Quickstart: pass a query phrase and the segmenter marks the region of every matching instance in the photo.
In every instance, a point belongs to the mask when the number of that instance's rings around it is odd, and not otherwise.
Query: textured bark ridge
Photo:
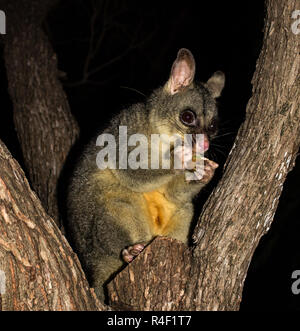
[[[253,95],[247,106],[246,119],[239,131],[236,140],[226,164],[223,177],[204,207],[193,236],[195,245],[192,258],[183,248],[162,239],[156,241],[131,265],[118,276],[109,287],[112,304],[122,303],[119,308],[131,306],[135,309],[151,309],[226,310],[239,310],[244,282],[251,259],[260,239],[270,229],[287,174],[293,168],[300,143],[300,84],[299,69],[300,63],[299,48],[299,37],[291,31],[293,11],[297,9],[295,1],[286,1],[270,0],[266,2],[267,14],[265,25],[263,46],[253,79]],[[173,292],[174,279],[181,280],[176,282],[176,291]],[[158,302],[158,294],[163,302]],[[161,249],[164,253],[160,255]]]
[[[185,292],[184,291],[191,276],[191,261],[192,255],[190,249],[184,244],[173,239],[169,238],[158,237],[131,263],[120,273],[116,277],[108,286],[109,288],[112,308],[127,310],[182,310],[181,302]]]
[[[54,222],[45,212],[38,198],[31,190],[23,172],[16,161],[11,156],[0,140],[0,269],[0,310],[104,310],[105,308],[96,298],[94,292],[90,289],[77,257]]]
[[[3,38],[5,45],[4,55],[8,80],[9,92],[13,103],[15,127],[22,150],[25,165],[32,187],[38,195],[48,214],[59,224],[59,216],[57,202],[57,183],[67,156],[78,135],[78,127],[70,111],[68,102],[59,79],[56,56],[47,38],[42,29],[42,23],[51,6],[57,1],[19,0],[17,1],[0,1],[1,8],[5,10],[8,18],[7,33]]]

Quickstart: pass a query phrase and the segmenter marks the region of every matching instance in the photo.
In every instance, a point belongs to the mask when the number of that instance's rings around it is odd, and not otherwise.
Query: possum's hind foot
[[[145,246],[144,244],[140,243],[130,246],[122,250],[122,257],[124,261],[128,263],[132,262],[132,260],[142,252]]]

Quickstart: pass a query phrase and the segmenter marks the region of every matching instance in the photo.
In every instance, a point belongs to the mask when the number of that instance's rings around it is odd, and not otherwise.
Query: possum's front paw
[[[215,170],[217,169],[219,165],[213,161],[209,160],[210,159],[205,159],[204,164],[204,170],[201,174],[201,177],[203,178],[200,179],[201,183],[207,184],[211,180],[214,175]]]
[[[130,246],[122,250],[122,257],[125,262],[129,263],[137,256],[142,252],[145,246],[144,244],[140,243],[132,246]]]

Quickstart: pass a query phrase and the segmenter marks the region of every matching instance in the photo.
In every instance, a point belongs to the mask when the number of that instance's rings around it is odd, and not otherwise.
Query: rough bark
[[[168,310],[186,309],[191,310],[238,310],[242,295],[243,285],[252,256],[261,238],[270,228],[287,174],[293,168],[300,143],[300,117],[299,36],[292,33],[292,12],[297,9],[295,1],[268,0],[266,4],[267,14],[265,24],[263,45],[253,79],[253,95],[249,101],[246,111],[246,119],[239,130],[235,143],[225,166],[222,179],[205,205],[194,232],[194,243],[193,254],[189,253],[181,244],[172,244],[164,239],[157,240],[109,285],[112,305],[137,309],[157,310],[161,309]],[[159,303],[158,296],[164,301]],[[176,284],[173,291],[174,280]]]
[[[181,310],[184,308],[181,304],[184,293],[183,289],[187,286],[191,269],[192,255],[190,249],[185,245],[180,242],[170,238],[156,238],[150,246],[146,247],[143,253],[139,256],[120,273],[116,277],[109,285],[111,304],[112,308],[124,310],[175,310]]]
[[[16,1],[1,1],[1,8],[5,10],[7,18],[7,33],[4,37],[5,47],[4,56],[8,80],[9,92],[13,103],[15,127],[22,150],[26,169],[32,186],[39,197],[48,214],[59,224],[59,217],[57,201],[57,183],[67,156],[78,135],[78,127],[70,111],[67,99],[59,79],[56,56],[42,28],[42,23],[51,6],[57,1],[45,0],[20,0]]]
[[[45,212],[38,198],[30,188],[22,170],[18,164],[12,157],[0,140],[0,269],[1,273],[0,284],[0,310],[104,310],[105,308],[96,298],[94,292],[90,289],[77,257],[54,222]],[[5,275],[5,287],[4,284],[3,275]]]

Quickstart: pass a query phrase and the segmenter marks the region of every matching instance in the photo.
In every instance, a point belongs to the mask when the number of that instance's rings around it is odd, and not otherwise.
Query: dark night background
[[[105,1],[77,0],[62,0],[49,15],[44,27],[58,58],[59,70],[65,74],[62,79],[72,111],[81,128],[80,144],[83,144],[118,111],[127,105],[141,100],[155,88],[167,81],[172,62],[176,57],[177,52],[181,47],[189,48],[195,56],[197,67],[196,78],[203,81],[207,80],[214,71],[221,70],[226,73],[226,87],[220,100],[221,137],[217,141],[218,146],[214,153],[217,162],[223,164],[230,149],[239,126],[243,120],[247,103],[251,95],[251,80],[262,42],[264,18],[264,1],[217,1],[207,2],[184,0],[186,1],[110,0]],[[299,216],[300,210],[300,167],[298,162],[294,170],[289,174],[274,222],[268,234],[262,238],[251,263],[245,285],[241,310],[289,310],[300,311],[300,295],[293,295],[291,291],[292,280],[291,275],[293,271],[300,269],[300,251],[298,247],[300,224]],[[16,159],[23,165],[12,119],[12,106],[7,90],[6,74],[3,59],[0,65],[0,84],[1,109],[0,136]],[[208,188],[202,197],[202,201],[210,193]],[[94,51],[87,66],[87,55]],[[91,35],[94,35],[94,41],[91,45]],[[220,170],[214,182],[221,176]]]

